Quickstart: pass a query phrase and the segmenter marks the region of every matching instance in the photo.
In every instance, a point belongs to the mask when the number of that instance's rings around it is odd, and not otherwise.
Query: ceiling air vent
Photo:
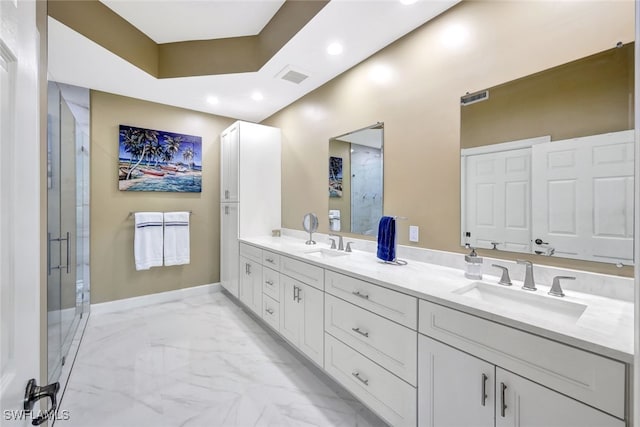
[[[471,104],[487,100],[489,97],[489,93],[488,89],[483,91],[477,92],[471,94],[467,93],[467,94],[461,97],[461,105],[465,106]]]
[[[288,65],[280,72],[275,77],[291,82],[295,84],[299,84],[310,76],[302,72],[294,70],[292,66]]]

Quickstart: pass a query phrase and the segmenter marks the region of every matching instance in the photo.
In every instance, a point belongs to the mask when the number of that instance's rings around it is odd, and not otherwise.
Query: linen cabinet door
[[[495,366],[454,348],[419,334],[418,418],[420,427],[492,427],[494,423],[494,396]]]
[[[496,397],[495,401],[496,409],[495,423],[496,427],[622,427],[626,424],[621,420],[531,381],[500,368],[496,368]]]
[[[298,347],[300,330],[300,306],[297,301],[298,287],[299,282],[285,275],[280,275],[280,333],[288,340]]]
[[[305,284],[301,284],[297,299],[301,309],[300,312],[302,328],[300,332],[300,338],[299,347],[305,354],[320,366],[323,367],[324,355],[324,292]]]
[[[220,192],[221,202],[238,202],[239,196],[239,126],[237,125],[226,130],[221,136],[221,194]]]
[[[229,203],[227,204],[221,204],[221,234],[220,257],[220,267],[221,285],[230,293],[237,298],[239,298],[239,252],[238,229],[238,203]]]

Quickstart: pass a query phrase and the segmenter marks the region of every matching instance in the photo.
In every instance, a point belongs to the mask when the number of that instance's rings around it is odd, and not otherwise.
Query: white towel
[[[137,212],[135,215],[134,252],[136,270],[147,270],[152,267],[163,265],[163,216],[162,212]]]
[[[164,215],[164,266],[190,264],[190,226],[189,222],[190,216],[189,212],[166,212]]]

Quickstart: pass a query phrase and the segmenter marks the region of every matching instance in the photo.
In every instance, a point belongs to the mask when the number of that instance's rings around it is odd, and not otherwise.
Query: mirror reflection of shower
[[[336,232],[341,231],[373,236],[377,235],[377,225],[382,215],[383,201],[383,123],[377,123],[366,128],[358,130],[330,139],[329,144],[329,230]]]

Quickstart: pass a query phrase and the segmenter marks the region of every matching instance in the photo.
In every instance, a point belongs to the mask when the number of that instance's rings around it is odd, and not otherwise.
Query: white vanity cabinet
[[[374,284],[339,273],[327,270],[325,274],[325,370],[339,382],[390,424],[396,426],[416,426],[417,344],[417,298],[387,289]]]
[[[262,315],[262,269],[262,265],[254,260],[241,256],[240,259],[240,268],[239,299],[253,311],[258,315]]]
[[[496,372],[495,427],[502,427],[625,427],[625,422],[561,394],[500,368],[496,367]]]
[[[623,427],[625,422],[503,369],[452,347],[421,335],[419,339],[420,362],[419,391],[419,426],[424,427],[471,426],[478,427],[582,427]]]
[[[589,426],[600,427],[625,425],[626,370],[623,363],[513,328],[426,301],[420,301],[419,328],[421,335],[419,341],[419,418],[424,426],[466,425],[467,411],[483,421],[479,426],[494,426],[481,417],[481,413],[495,421],[495,426],[535,426],[554,427]],[[465,408],[465,413],[452,411],[456,408]],[[495,411],[489,416],[485,413],[493,407]],[[483,399],[482,386],[485,387],[486,402]],[[446,422],[438,422],[442,416]],[[480,407],[481,400],[486,404]]]
[[[262,284],[263,268],[261,264],[262,258],[262,249],[250,245],[240,244],[240,269],[239,292],[239,299],[253,311],[259,315],[262,313]]]
[[[494,396],[495,366],[454,348],[424,336],[419,335],[419,350],[420,358],[418,384],[418,425],[422,427],[455,427],[459,426],[492,427],[494,423],[494,414],[495,400]]]
[[[295,346],[317,364],[322,367],[324,363],[324,333],[323,322],[324,292],[300,281],[283,274],[280,274],[280,333]]]

